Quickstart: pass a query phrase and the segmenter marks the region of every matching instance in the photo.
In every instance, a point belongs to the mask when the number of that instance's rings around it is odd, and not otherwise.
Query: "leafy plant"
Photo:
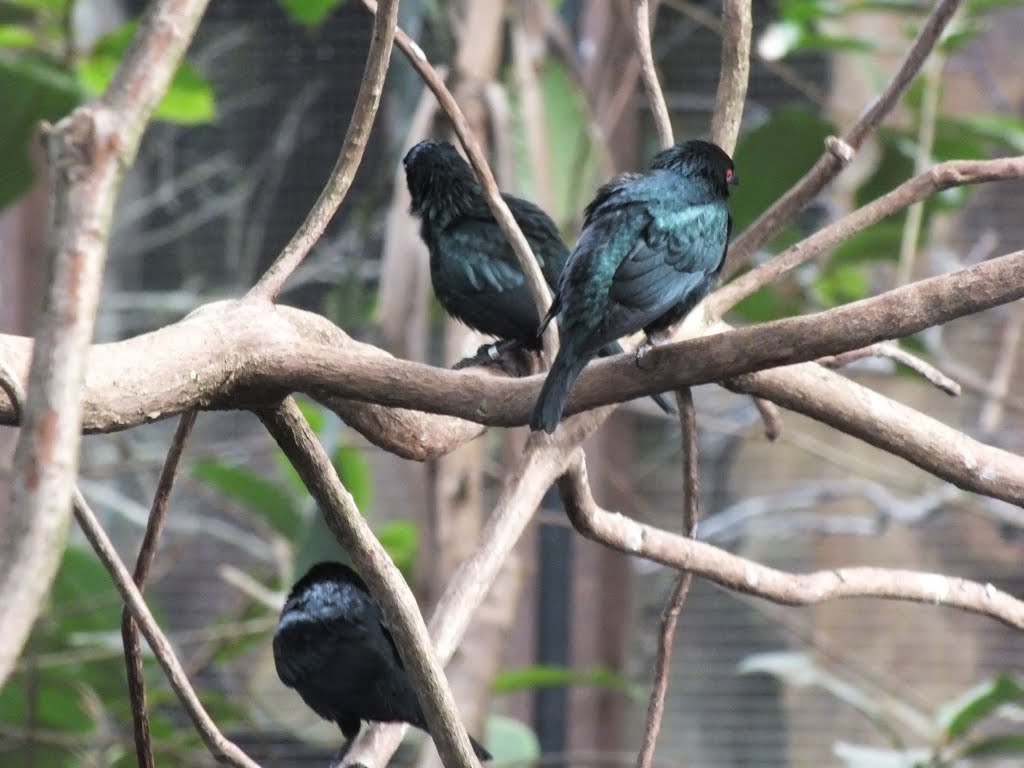
[[[844,678],[817,665],[811,657],[802,652],[775,652],[750,655],[739,664],[740,674],[769,674],[790,685],[819,688],[864,715],[890,744],[888,749],[838,742],[833,750],[848,768],[949,768],[970,766],[992,757],[1024,759],[1024,737],[1018,725],[1024,715],[1024,687],[1014,675],[1004,674],[978,684],[951,701],[938,707],[934,713],[926,713],[879,690]],[[913,740],[925,743],[907,746],[903,733],[908,732]]]

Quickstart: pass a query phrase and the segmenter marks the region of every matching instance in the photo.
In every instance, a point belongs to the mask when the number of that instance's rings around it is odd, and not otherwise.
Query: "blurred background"
[[[356,0],[216,0],[120,192],[97,331],[98,342],[127,338],[172,323],[205,302],[241,296],[286,243],[318,195],[336,159],[365,63],[373,16]],[[697,581],[682,612],[657,765],[754,767],[972,765],[991,753],[1016,766],[1024,754],[1021,634],[987,619],[932,606],[853,599],[800,609],[772,605]],[[251,414],[203,413],[188,447],[148,595],[208,708],[229,735],[265,766],[323,766],[342,739],[276,680],[269,636],[287,588],[313,561],[344,558],[294,473]],[[503,764],[631,766],[641,741],[660,615],[675,573],[610,551],[575,536],[552,493],[482,607],[447,672],[467,722]],[[904,462],[798,415],[784,413],[785,435],[769,444],[751,401],[712,386],[697,389],[702,495],[701,538],[771,566],[798,571],[860,564],[919,569],[967,577],[1024,596],[1024,516],[1016,507],[961,492]],[[399,21],[439,66],[488,151],[501,186],[548,209],[570,243],[596,187],[615,172],[643,167],[657,148],[629,32],[629,3],[610,0],[404,0]],[[910,0],[753,0],[754,47],[732,207],[738,233],[815,162],[825,136],[846,129],[886,83],[931,5]],[[448,366],[482,342],[445,317],[431,295],[425,251],[411,216],[399,158],[425,135],[451,138],[431,96],[396,49],[376,126],[354,186],[325,236],[287,286],[280,301],[324,314],[351,334],[404,357]],[[126,48],[142,0],[0,0],[0,330],[30,335],[42,274],[47,191],[33,137],[38,119],[54,120],[104,87]],[[977,0],[964,4],[939,47],[894,113],[836,182],[757,256],[762,260],[937,161],[1024,153],[1024,4]],[[0,700],[0,766],[135,765],[119,631],[120,604],[101,566],[75,532],[48,606]],[[367,518],[416,591],[426,615],[474,542],[525,439],[522,430],[495,430],[439,461],[416,465],[385,454],[310,400],[303,407]],[[916,216],[894,216],[744,301],[728,318],[739,325],[827,308],[1016,249],[1024,236],[1024,182],[1007,182],[937,194]],[[991,444],[1021,450],[1020,341],[1024,312],[1018,302],[900,342],[961,382],[965,393],[955,400],[886,360],[869,359],[846,370],[859,381]],[[681,526],[680,430],[645,400],[623,406],[585,446],[599,503],[673,531]],[[85,439],[81,486],[129,562],[134,559],[174,421]],[[719,3],[666,0],[656,5],[654,50],[678,138],[708,135],[722,43]],[[146,661],[158,766],[212,763],[152,658]],[[437,764],[418,734],[396,758],[404,764]],[[0,427],[6,467],[17,432]]]

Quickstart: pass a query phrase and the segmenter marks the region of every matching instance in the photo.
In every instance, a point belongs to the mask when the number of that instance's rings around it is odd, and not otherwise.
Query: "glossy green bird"
[[[730,186],[739,182],[731,157],[718,146],[706,141],[689,140],[658,153],[645,174],[624,174],[603,185],[586,209],[583,229],[560,277],[553,303],[540,329],[557,316],[561,343],[530,420],[531,429],[553,432],[559,424],[571,386],[588,362],[610,341],[643,329],[650,338],[685,317],[714,285],[724,261],[732,223],[727,203]],[[637,351],[639,360],[645,347]]]
[[[412,146],[403,160],[411,201],[410,212],[421,220],[420,234],[429,251],[431,279],[436,298],[449,315],[477,331],[499,338],[498,350],[505,351],[519,347],[539,352],[542,343],[537,331],[541,317],[514,252],[490,210],[472,168],[451,143],[430,139]],[[509,194],[502,194],[538,261],[548,286],[554,289],[570,254],[553,220],[537,205]],[[622,347],[612,339],[595,353],[602,355],[622,353]],[[676,412],[670,401],[658,394],[653,399],[667,414]]]

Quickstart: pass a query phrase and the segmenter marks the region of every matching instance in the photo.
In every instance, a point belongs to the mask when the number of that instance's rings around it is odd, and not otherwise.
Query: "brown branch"
[[[671,119],[656,70],[651,43],[651,16],[648,0],[632,0],[632,29],[640,64],[640,73],[647,95],[661,147],[665,149],[674,143]]]
[[[240,768],[260,768],[236,745],[224,736],[201,704],[170,644],[152,615],[132,577],[97,518],[77,488],[73,488],[73,509],[76,520],[111,577],[133,619],[137,623],[181,703],[213,757],[219,761]]]
[[[439,104],[448,117],[478,177],[488,205],[514,252],[525,275],[540,316],[544,317],[551,302],[551,296],[540,268],[525,237],[504,200],[482,151],[465,116],[449,90],[418,44],[400,28],[396,28],[395,42],[431,91],[435,94]],[[544,350],[549,359],[553,359],[557,346],[557,330],[554,323],[549,323],[544,334]],[[363,0],[363,4],[372,12],[376,11],[377,5],[376,0]]]
[[[784,225],[824,188],[848,163],[853,154],[893,108],[921,68],[938,41],[943,31],[961,4],[961,0],[938,0],[893,77],[883,91],[839,141],[843,152],[837,152],[828,148],[802,179],[783,195],[736,239],[731,245],[722,278],[727,279],[749,263],[756,251],[782,229]]]
[[[942,190],[963,185],[1024,178],[1024,155],[985,161],[951,161],[939,164],[900,185],[891,191],[790,247],[766,263],[753,269],[712,293],[707,300],[708,311],[715,316],[720,317],[743,299],[776,280],[786,272],[825,253],[859,232]]]
[[[257,411],[259,418],[289,459],[318,505],[328,526],[351,558],[381,607],[405,667],[412,681],[435,743],[446,766],[476,766],[477,762],[440,663],[432,652],[431,642],[414,597],[400,572],[374,535],[339,478],[333,464],[292,399],[288,398],[275,408]]]
[[[750,52],[752,29],[751,0],[724,0],[722,9],[723,25],[721,67],[711,128],[711,139],[731,155],[734,151],[739,133],[746,97],[750,66]]]
[[[622,515],[598,508],[591,495],[583,462],[577,462],[559,482],[568,515],[574,527],[584,536],[627,554],[646,558],[674,568],[687,570],[729,589],[787,605],[811,605],[835,599],[868,597],[944,605],[991,617],[1012,627],[1024,629],[1024,603],[990,584],[982,584],[961,578],[906,570],[868,567],[844,568],[800,574],[787,573],[732,554],[706,543],[644,525]]]
[[[663,717],[676,630],[681,612],[691,586],[693,577],[692,572],[684,571],[678,574],[660,617],[659,642],[655,665],[654,683],[650,697],[642,745],[636,761],[637,768],[651,768],[658,735]],[[682,430],[683,480],[683,536],[695,537],[699,511],[699,471],[696,415],[691,390],[687,388],[677,391],[676,396]]]
[[[140,547],[132,579],[142,594],[154,559],[159,537],[166,515],[170,495],[183,451],[196,420],[197,411],[191,409],[181,417],[161,472],[146,528]],[[121,629],[136,748],[140,768],[155,768],[147,708],[142,656],[138,629],[127,606],[122,611]]]
[[[959,384],[934,366],[909,352],[892,342],[882,342],[862,349],[819,359],[818,363],[830,368],[840,368],[856,361],[869,357],[878,357],[890,359],[916,372],[939,389],[952,396],[960,396],[961,388]]]
[[[329,403],[344,402],[353,415],[365,410],[357,401],[375,402],[384,414],[387,406],[445,413],[491,425],[524,425],[540,388],[541,376],[507,380],[472,370],[451,371],[391,358],[378,349],[352,341],[323,318],[290,308],[245,301],[208,305],[181,322],[132,340],[93,347],[86,387],[85,427],[109,432],[195,408],[265,407],[288,391],[305,391]],[[726,379],[770,367],[818,359],[901,336],[1024,296],[1019,276],[1024,266],[1024,252],[1018,252],[829,311],[654,347],[640,371],[628,354],[593,363],[581,375],[568,404],[570,413],[687,386]],[[1024,461],[1013,454],[985,445],[881,396],[880,411],[862,410],[859,390],[846,390],[845,396],[823,395],[819,403],[773,401],[825,420],[832,411],[859,414],[853,434],[886,433],[883,412],[899,410],[907,415],[908,431],[886,443],[886,449],[963,488],[1017,503],[1024,500]],[[392,416],[412,445],[402,445],[391,432],[364,432],[370,439],[417,457],[427,455],[429,449],[458,444],[459,434],[478,434],[480,428],[462,421],[414,414]],[[30,340],[0,335],[0,357],[22,376],[31,352]],[[940,440],[917,442],[916,419],[929,426],[920,435],[942,434]],[[0,400],[0,424],[15,421],[5,397]],[[446,430],[439,444],[427,427]],[[852,423],[846,416],[834,420],[841,425]],[[781,381],[797,374],[784,370]]]
[[[15,454],[11,506],[16,512],[0,546],[0,581],[10,588],[0,606],[0,686],[6,680],[55,576],[67,530],[71,492],[77,468],[81,429],[81,391],[106,258],[106,241],[119,182],[125,167],[131,164],[147,122],[173,76],[209,0],[164,0],[152,3],[101,100],[78,108],[45,133],[52,194],[46,250],[50,277],[39,318],[22,425]]]
[[[358,170],[377,112],[390,60],[397,22],[399,0],[381,0],[374,13],[374,22],[370,46],[360,86],[340,153],[326,185],[302,224],[273,263],[247,295],[252,298],[274,299],[288,279],[320,238],[340,205],[344,200]]]

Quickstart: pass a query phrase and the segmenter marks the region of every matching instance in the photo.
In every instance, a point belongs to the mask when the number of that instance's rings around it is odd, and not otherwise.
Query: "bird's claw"
[[[653,346],[648,340],[636,347],[635,354],[635,363],[637,368],[642,368],[642,362],[652,348]]]

